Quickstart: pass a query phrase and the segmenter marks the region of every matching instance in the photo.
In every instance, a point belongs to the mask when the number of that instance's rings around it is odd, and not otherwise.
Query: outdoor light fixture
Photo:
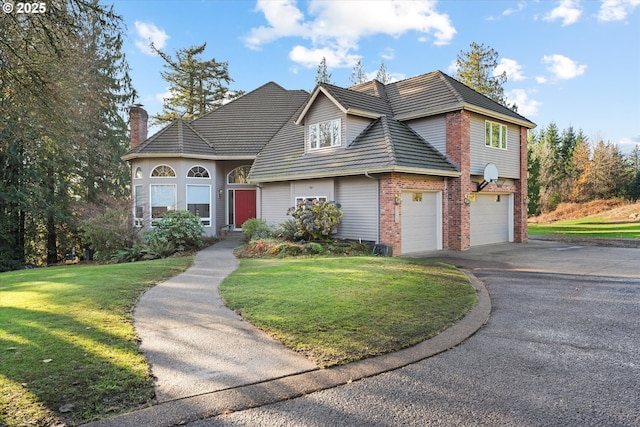
[[[400,194],[396,194],[395,197],[395,204],[397,205],[401,205],[402,203],[402,199]]]
[[[223,189],[218,189],[218,199],[222,199],[223,193]]]

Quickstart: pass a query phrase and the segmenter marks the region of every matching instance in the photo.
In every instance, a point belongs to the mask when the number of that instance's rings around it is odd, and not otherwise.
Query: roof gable
[[[500,119],[530,128],[536,127],[534,123],[510,109],[492,100],[486,96],[472,89],[455,79],[440,71],[435,71],[430,73],[421,75],[386,85],[386,92],[389,102],[394,113],[395,118],[402,121],[464,109]]]
[[[296,120],[296,124],[300,124],[319,95],[323,94],[333,102],[343,113],[370,118],[377,118],[383,115],[391,115],[392,112],[386,99],[373,94],[375,91],[370,91],[370,93],[348,89],[324,83],[320,83],[316,87],[299,116]]]

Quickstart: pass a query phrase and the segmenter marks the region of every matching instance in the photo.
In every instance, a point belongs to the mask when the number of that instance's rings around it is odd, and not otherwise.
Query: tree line
[[[0,271],[20,268],[24,262],[56,262],[63,256],[60,252],[70,252],[77,241],[78,227],[81,219],[109,199],[122,199],[128,195],[129,172],[127,165],[119,158],[127,149],[127,124],[121,113],[136,97],[128,73],[129,68],[122,50],[122,21],[110,8],[99,4],[97,0],[48,1],[46,12],[41,14],[0,14]]]
[[[634,201],[640,199],[640,147],[636,146],[630,154],[624,155],[616,144],[600,140],[593,145],[580,129],[576,132],[572,126],[560,131],[553,121],[545,128],[529,133],[528,146],[528,179],[529,215],[536,215],[552,211],[561,203],[566,202],[580,203],[599,199],[622,198]]]

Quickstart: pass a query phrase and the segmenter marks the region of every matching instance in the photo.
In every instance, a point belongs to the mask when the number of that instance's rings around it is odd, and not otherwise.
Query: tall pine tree
[[[176,53],[174,58],[152,46],[152,48],[165,62],[164,66],[166,71],[161,73],[162,78],[169,83],[169,96],[164,101],[163,111],[153,117],[156,123],[167,123],[179,118],[192,120],[221,106],[226,98],[235,97],[240,94],[230,94],[228,85],[233,81],[229,75],[227,62],[217,62],[214,58],[207,60],[200,59],[206,48],[206,42],[201,45],[180,49]]]
[[[494,76],[494,72],[498,64],[497,60],[499,55],[493,48],[472,42],[470,45],[471,50],[467,52],[460,51],[456,59],[457,75],[457,79],[466,85],[499,103],[506,106],[503,86],[507,80],[506,72],[501,73],[500,75]]]

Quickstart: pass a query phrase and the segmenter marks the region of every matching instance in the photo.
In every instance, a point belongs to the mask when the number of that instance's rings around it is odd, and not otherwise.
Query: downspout
[[[377,189],[377,203],[378,211],[376,216],[377,228],[377,232],[376,243],[380,244],[380,237],[381,233],[380,226],[380,194],[379,179],[370,175],[368,171],[364,171],[364,175],[365,177],[373,180],[376,181]]]

